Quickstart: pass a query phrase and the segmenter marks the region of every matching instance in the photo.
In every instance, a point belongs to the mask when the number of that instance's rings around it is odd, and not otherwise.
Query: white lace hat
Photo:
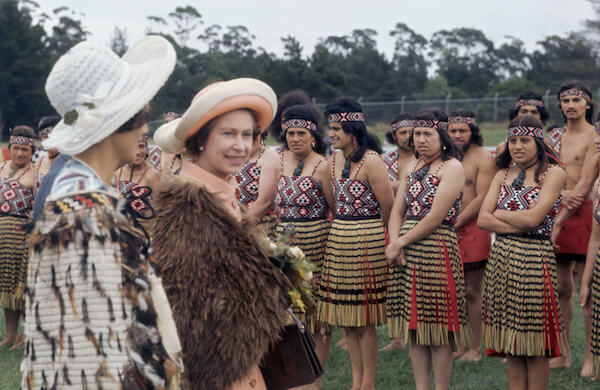
[[[247,109],[253,112],[258,126],[261,131],[265,131],[275,116],[277,109],[277,98],[275,93],[269,85],[257,79],[251,78],[239,78],[226,81],[216,82],[205,87],[195,95],[190,106],[181,117],[163,125],[156,130],[153,137],[161,149],[169,153],[180,153],[185,147],[185,141],[200,130],[209,121],[223,114],[239,109]]]
[[[62,56],[54,65],[46,81],[46,93],[51,103],[62,118],[42,145],[47,149],[56,147],[62,154],[75,155],[102,141],[139,112],[152,99],[167,80],[174,68],[176,59],[175,50],[165,38],[158,36],[147,36],[135,44],[121,58],[105,45],[87,41],[79,43]]]

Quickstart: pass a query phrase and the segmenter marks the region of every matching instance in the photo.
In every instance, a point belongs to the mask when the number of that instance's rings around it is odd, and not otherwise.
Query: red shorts
[[[478,263],[484,261],[488,258],[491,248],[491,235],[488,231],[481,229],[477,226],[477,219],[474,219],[456,231],[459,237],[459,250],[461,259],[466,268],[469,268],[467,264]]]
[[[591,200],[586,200],[572,215],[563,225],[560,233],[555,243],[560,247],[556,251],[557,254],[564,254],[585,256],[587,252],[587,248],[590,237],[592,226],[593,205]]]

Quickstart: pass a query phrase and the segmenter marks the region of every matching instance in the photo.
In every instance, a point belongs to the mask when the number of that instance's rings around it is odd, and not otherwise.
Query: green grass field
[[[478,363],[457,362],[454,364],[451,388],[463,390],[491,390],[508,388],[506,372],[506,368],[499,358],[484,358]],[[592,382],[579,376],[584,346],[583,314],[580,308],[576,305],[572,335],[573,362],[571,368],[565,369],[551,370],[550,389],[568,389],[575,390],[598,389],[600,384]],[[376,382],[376,389],[381,390],[413,389],[414,385],[410,360],[406,350],[385,352],[379,354]],[[350,364],[347,352],[334,346],[327,365],[323,382],[325,390],[348,390],[351,386],[351,377]],[[19,388],[20,376],[18,370],[23,355],[23,351],[10,351],[6,348],[0,348],[0,390],[10,390]],[[386,327],[381,327],[377,329],[380,348],[389,342]],[[334,343],[340,339],[341,331],[337,330],[334,336]],[[4,327],[0,331],[0,337],[4,337]],[[0,322],[3,322],[3,314],[0,313]]]

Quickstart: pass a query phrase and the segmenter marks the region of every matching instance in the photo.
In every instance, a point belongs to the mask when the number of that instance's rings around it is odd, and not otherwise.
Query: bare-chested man
[[[394,145],[397,145],[397,149],[381,155],[388,169],[388,176],[392,182],[392,186],[395,195],[399,184],[399,176],[401,169],[411,161],[415,159],[414,154],[408,144],[409,139],[413,129],[413,115],[409,113],[400,113],[391,123],[391,130],[386,135],[388,142]]]
[[[530,114],[541,120],[544,125],[549,118],[549,113],[544,103],[542,96],[532,91],[524,91],[518,97],[514,108],[509,110],[509,121],[520,115]],[[501,141],[496,147],[496,156],[501,154],[505,147],[505,141]]]
[[[592,221],[592,201],[588,199],[593,183],[598,173],[598,166],[594,142],[593,110],[592,95],[588,88],[578,82],[570,82],[560,87],[558,95],[559,106],[567,126],[554,129],[549,135],[548,143],[557,153],[560,159],[566,166],[567,178],[566,187],[562,194],[561,209],[554,226],[553,237],[556,253],[558,276],[559,304],[565,321],[566,334],[570,341],[570,330],[573,311],[572,298],[574,290],[573,274],[573,262],[575,262],[578,275],[582,274],[585,262]],[[550,363],[550,368],[571,366],[570,348],[566,348],[562,357],[553,359]],[[586,333],[588,333],[588,341],[581,376],[590,376],[589,338],[590,319],[586,317]]]
[[[448,132],[454,143],[464,154],[462,162],[465,174],[465,185],[463,191],[463,206],[455,224],[455,228],[459,237],[459,248],[464,269],[467,310],[472,333],[468,351],[458,350],[455,356],[461,356],[460,360],[469,361],[479,361],[481,357],[481,307],[482,303],[481,294],[481,282],[491,247],[491,237],[489,232],[479,228],[477,222],[480,207],[489,187],[496,170],[495,162],[490,152],[483,148],[483,140],[473,112],[463,110],[450,113]]]

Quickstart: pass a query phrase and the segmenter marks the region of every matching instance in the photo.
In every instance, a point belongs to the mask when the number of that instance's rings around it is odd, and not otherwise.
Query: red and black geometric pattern
[[[521,99],[516,102],[515,108],[519,108],[523,106],[527,106],[529,105],[539,107],[544,107],[544,102],[540,100],[534,99]]]
[[[531,126],[517,126],[515,127],[511,127],[508,129],[507,136],[508,138],[518,136],[528,136],[538,138],[544,140],[544,133],[542,128]]]
[[[434,128],[436,129],[443,130],[447,130],[448,126],[448,122],[445,122],[437,120],[414,120],[414,127]]]
[[[316,179],[311,176],[280,176],[278,183],[278,190],[275,202],[280,207],[280,211],[279,215],[281,219],[292,219],[307,220],[322,219],[327,217],[328,207],[321,185]]]
[[[256,161],[248,161],[239,172],[235,174],[235,179],[241,191],[240,202],[247,207],[248,207],[254,203],[258,197],[259,183],[261,168]]]
[[[328,118],[328,123],[338,122],[355,121],[360,122],[364,122],[364,114],[361,112],[341,112],[339,113],[334,113],[329,115]]]
[[[34,198],[32,192],[29,188],[25,187],[17,180],[7,180],[0,177],[0,214],[21,217],[28,217],[32,210]]]
[[[422,179],[418,179],[416,172],[409,173],[406,189],[404,193],[404,197],[407,210],[407,216],[413,219],[421,219],[428,215],[431,209],[440,180],[436,174],[427,174]],[[461,192],[454,203],[450,208],[443,221],[452,224],[455,223],[462,204],[462,199],[463,193]]]
[[[391,151],[386,153],[381,156],[387,167],[388,172],[388,176],[392,182],[397,181],[398,179],[398,151]]]
[[[372,217],[379,216],[381,212],[380,206],[376,197],[369,184],[358,179],[340,178],[333,178],[332,181],[335,200],[335,209],[336,217]]]
[[[448,118],[448,123],[450,124],[455,123],[460,124],[460,123],[477,125],[475,124],[477,124],[475,117],[459,116],[452,116]]]
[[[35,142],[34,138],[24,137],[26,136],[10,136],[9,141],[9,145],[17,144],[22,145],[33,147]]]
[[[589,103],[591,102],[591,99],[589,95],[585,92],[579,89],[575,88],[573,88],[563,91],[559,94],[559,100],[561,100],[566,97],[569,96],[577,96],[581,97]]]
[[[289,119],[284,122],[284,127],[286,130],[290,128],[304,128],[312,132],[313,132],[317,131],[317,127],[315,123],[311,121],[303,119]]]
[[[515,211],[527,210],[533,207],[539,196],[541,185],[537,186],[524,186],[516,188],[509,185],[503,184],[500,189],[497,202],[497,208],[502,210]],[[555,220],[558,213],[561,198],[560,195],[548,213],[537,227],[530,231],[525,233],[527,235],[533,235],[545,237],[550,237]]]
[[[558,154],[560,154],[561,145],[561,141],[562,137],[566,131],[566,127],[560,127],[552,130],[549,136],[549,138],[548,142],[550,147]]]
[[[159,170],[161,169],[161,160],[162,152],[161,150],[158,146],[148,147],[148,152],[147,161],[155,168]]]
[[[392,123],[391,126],[392,131],[394,132],[399,129],[408,127],[413,128],[414,126],[414,121],[409,119],[406,119],[402,120]]]

